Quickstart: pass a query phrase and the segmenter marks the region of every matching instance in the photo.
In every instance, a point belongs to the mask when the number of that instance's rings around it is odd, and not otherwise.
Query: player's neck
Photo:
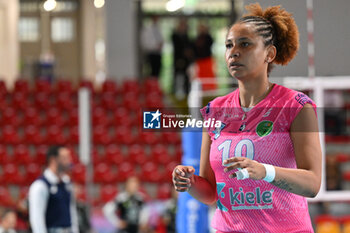
[[[272,85],[269,81],[268,79],[264,79],[260,81],[255,80],[253,81],[239,82],[239,97],[241,106],[246,108],[255,106],[256,105],[267,96],[267,95],[270,91]]]

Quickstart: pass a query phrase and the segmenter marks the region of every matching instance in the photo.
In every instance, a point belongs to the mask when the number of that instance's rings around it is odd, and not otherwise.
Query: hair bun
[[[274,60],[274,63],[282,65],[288,64],[295,56],[298,50],[299,46],[299,35],[298,28],[291,13],[288,12],[280,6],[275,6],[267,7],[264,11],[261,7],[259,3],[247,5],[246,8],[249,13],[242,17],[250,16],[254,16],[261,17],[270,22],[274,28],[275,40],[274,44],[277,50],[276,56]]]

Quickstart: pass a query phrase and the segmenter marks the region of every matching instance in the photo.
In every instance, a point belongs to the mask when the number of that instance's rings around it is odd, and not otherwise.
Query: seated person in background
[[[140,186],[139,181],[137,177],[134,176],[127,179],[126,184],[125,191],[117,195],[115,199],[105,204],[103,208],[103,212],[107,219],[112,224],[117,228],[119,233],[127,233],[146,232],[147,228],[146,222],[142,216],[144,207],[144,201],[143,194],[138,191]]]
[[[0,233],[16,233],[15,227],[16,225],[17,217],[15,211],[10,209],[6,209],[1,215],[0,228]]]

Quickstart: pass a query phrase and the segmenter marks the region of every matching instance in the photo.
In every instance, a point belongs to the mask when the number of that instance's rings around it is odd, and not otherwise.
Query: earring
[[[268,58],[266,58],[265,61],[265,63],[270,63],[270,59]]]

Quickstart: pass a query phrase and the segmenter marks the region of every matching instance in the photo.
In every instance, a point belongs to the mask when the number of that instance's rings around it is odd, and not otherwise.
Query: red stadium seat
[[[104,158],[101,156],[96,148],[93,148],[91,152],[92,160],[94,165],[97,164],[102,163]]]
[[[48,94],[44,93],[36,93],[34,96],[34,103],[36,107],[40,109],[47,110],[51,105],[50,100],[50,96]]]
[[[63,111],[57,108],[51,107],[53,108],[48,109],[46,116],[46,125],[48,126],[52,125],[56,125],[60,127],[61,127],[66,124],[65,123],[64,115],[63,114],[62,115]]]
[[[46,137],[45,142],[49,144],[65,144],[67,140],[64,134],[63,129],[59,126],[55,125],[51,125],[47,130],[47,134]]]
[[[128,150],[128,154],[127,158],[131,163],[138,164],[143,164],[151,159],[150,157],[146,155],[144,147],[141,147],[143,146],[136,144],[134,144],[130,146]]]
[[[28,107],[30,108],[25,109],[24,114],[24,118],[23,122],[22,122],[24,126],[32,125],[35,126],[40,127],[42,125],[43,121],[43,120],[40,114],[37,109],[33,107]]]
[[[0,94],[0,111],[5,111],[3,110],[9,107],[7,102],[7,98],[6,95],[2,95],[2,97]],[[0,117],[0,123],[1,121],[1,115]]]
[[[110,164],[114,164],[118,165],[122,163],[125,159],[122,153],[122,152],[119,147],[115,144],[112,144],[108,145],[105,151],[106,161],[106,162]]]
[[[158,166],[153,162],[148,162],[144,164],[143,164],[141,168],[141,172],[140,179],[145,182],[161,182],[162,180],[162,175],[159,170]]]
[[[63,93],[58,93],[58,95],[56,97],[55,103],[56,107],[57,107],[62,110],[67,110],[69,111],[75,108],[76,108],[77,104],[77,100],[76,96],[69,92],[61,92]]]
[[[117,91],[117,86],[115,82],[111,80],[106,80],[102,85],[102,92],[105,93],[111,94],[113,95],[117,94],[118,90]]]
[[[156,145],[154,144],[159,143],[159,141],[158,137],[156,133],[151,131],[141,131],[138,138],[141,141],[139,142],[147,145]]]
[[[6,85],[4,81],[0,80],[0,96],[1,98],[5,97],[8,93],[8,91]]]
[[[106,186],[102,186],[100,190],[100,201],[99,199],[100,204],[104,204],[114,199],[116,196],[118,192],[118,188],[114,185],[104,185]]]
[[[18,92],[16,92],[12,94],[12,101],[11,105],[17,109],[19,109],[24,110],[30,106],[30,103],[28,97],[26,93]]]
[[[131,115],[129,111],[125,108],[117,108],[113,113],[112,119],[111,120],[111,124],[117,126],[123,125],[124,126],[131,126],[132,124],[132,120],[130,116]]]
[[[157,199],[160,200],[166,200],[171,198],[171,192],[173,187],[172,187],[171,183],[165,183],[163,184],[158,186],[157,193]]]
[[[67,145],[67,147],[69,150],[70,151],[73,163],[75,163],[75,164],[80,162],[79,154],[78,154],[77,150],[74,145]]]
[[[122,106],[128,110],[131,111],[137,112],[141,110],[142,102],[135,93],[125,93],[127,94],[123,95]]]
[[[168,149],[168,147],[162,144],[158,144],[152,148],[152,153],[151,151],[152,157],[152,161],[154,161],[157,163],[166,165],[167,164],[175,160],[175,157],[173,157],[169,154]]]
[[[180,163],[182,159],[183,155],[183,151],[181,146],[176,146],[175,149],[175,160]]]
[[[149,90],[160,89],[159,87],[159,83],[158,79],[150,78],[151,79],[147,79],[144,84],[145,88]]]
[[[96,166],[95,165],[94,174],[94,181],[98,183],[107,184],[109,184],[115,182],[115,176],[112,171],[109,164],[105,163],[101,163]]]
[[[39,128],[35,126],[31,125],[25,127],[24,132],[24,136],[22,139],[22,143],[27,144],[32,144],[39,145],[43,143],[44,143],[44,139],[41,133]]]
[[[29,93],[29,85],[27,81],[26,80],[22,80],[20,79],[15,81],[14,90],[13,92],[15,93],[20,92],[26,95]]]
[[[73,92],[72,83],[70,81],[66,80],[58,80],[56,84],[56,86],[55,90],[57,94],[61,93],[65,93],[72,94]]]
[[[109,124],[109,120],[108,115],[104,108],[100,107],[96,108],[94,108],[92,112],[92,122],[94,126],[108,126]]]
[[[18,168],[16,165],[11,163],[12,164],[8,164],[3,167],[2,183],[7,185],[10,184],[21,185],[23,182],[23,177]]]
[[[99,144],[106,145],[111,143],[112,139],[109,133],[109,129],[103,126],[97,126],[93,128],[93,141],[95,144]]]
[[[132,176],[137,175],[134,165],[131,163],[126,161],[122,163],[116,168],[118,169],[116,177],[116,181],[121,182],[125,182],[128,178]]]
[[[69,131],[68,136],[67,142],[71,144],[78,144],[79,142],[79,130],[78,126],[72,126]]]
[[[138,81],[134,80],[127,80],[125,81],[124,81],[122,90],[123,94],[130,93],[132,93],[138,95],[140,92],[140,83]]]
[[[48,95],[51,94],[52,90],[52,86],[51,86],[50,82],[49,82],[45,80],[36,80],[35,83],[35,92],[38,93],[44,93]]]
[[[21,144],[15,147],[14,146],[13,157],[13,161],[17,164],[28,164],[32,162],[33,161],[33,157],[30,154],[29,148],[25,145]]]
[[[69,126],[73,127],[74,126],[78,126],[79,117],[78,113],[78,109],[76,108],[73,109],[72,108],[70,112],[69,110],[68,117],[68,122]]]
[[[19,144],[20,140],[17,130],[12,126],[5,126],[2,131],[2,136],[1,134],[0,142],[6,144],[10,144],[14,145]]]
[[[117,105],[117,100],[116,96],[112,93],[111,92],[101,93],[101,104],[104,109],[109,110],[113,110],[117,109],[118,103]]]
[[[26,165],[26,170],[24,184],[29,185],[40,176],[42,172],[40,166],[36,163],[32,163],[27,166]]]
[[[113,142],[117,142],[115,143],[130,145],[134,143],[136,139],[135,140],[135,136],[131,130],[130,127],[124,126],[126,125],[121,125],[115,129],[115,136],[113,140]]]
[[[15,109],[11,107],[7,107],[9,108],[4,109],[3,113],[2,111],[1,124],[3,126],[11,126],[15,127],[21,124],[21,119],[19,115]]]
[[[15,204],[13,198],[12,200],[12,195],[11,195],[8,187],[0,186],[0,206],[7,207],[13,207]]]
[[[46,164],[46,155],[48,148],[48,146],[44,145],[39,145],[41,146],[37,146],[36,149],[35,156],[35,160],[34,160],[38,165],[42,165]]]
[[[160,97],[157,98],[162,98],[163,93],[162,92],[161,87],[160,89],[159,83],[157,79],[153,80],[148,79],[148,80],[145,81],[143,88],[143,93],[147,96],[155,94]]]
[[[81,82],[80,80],[79,86],[80,88],[84,87],[89,89],[91,92],[92,94],[94,91],[94,86],[92,82],[87,80],[82,80]]]
[[[5,163],[9,160],[8,156],[10,155],[7,154],[7,150],[5,145],[0,145],[0,165],[7,164]]]
[[[153,108],[163,108],[164,106],[161,96],[158,95],[160,94],[155,93],[151,93],[146,95],[145,107],[148,108],[152,107]]]
[[[181,139],[178,132],[163,132],[161,138],[163,139],[163,143],[168,144],[175,144],[180,145],[181,141]]]
[[[90,106],[92,106],[91,109],[92,107],[92,111],[94,111],[94,109],[99,108],[105,109],[102,107],[101,106],[101,100],[100,93],[98,93],[96,94],[95,92],[94,97],[93,95],[90,99]]]
[[[86,170],[85,166],[83,164],[77,163],[73,165],[72,172],[72,180],[80,184],[85,184]]]

